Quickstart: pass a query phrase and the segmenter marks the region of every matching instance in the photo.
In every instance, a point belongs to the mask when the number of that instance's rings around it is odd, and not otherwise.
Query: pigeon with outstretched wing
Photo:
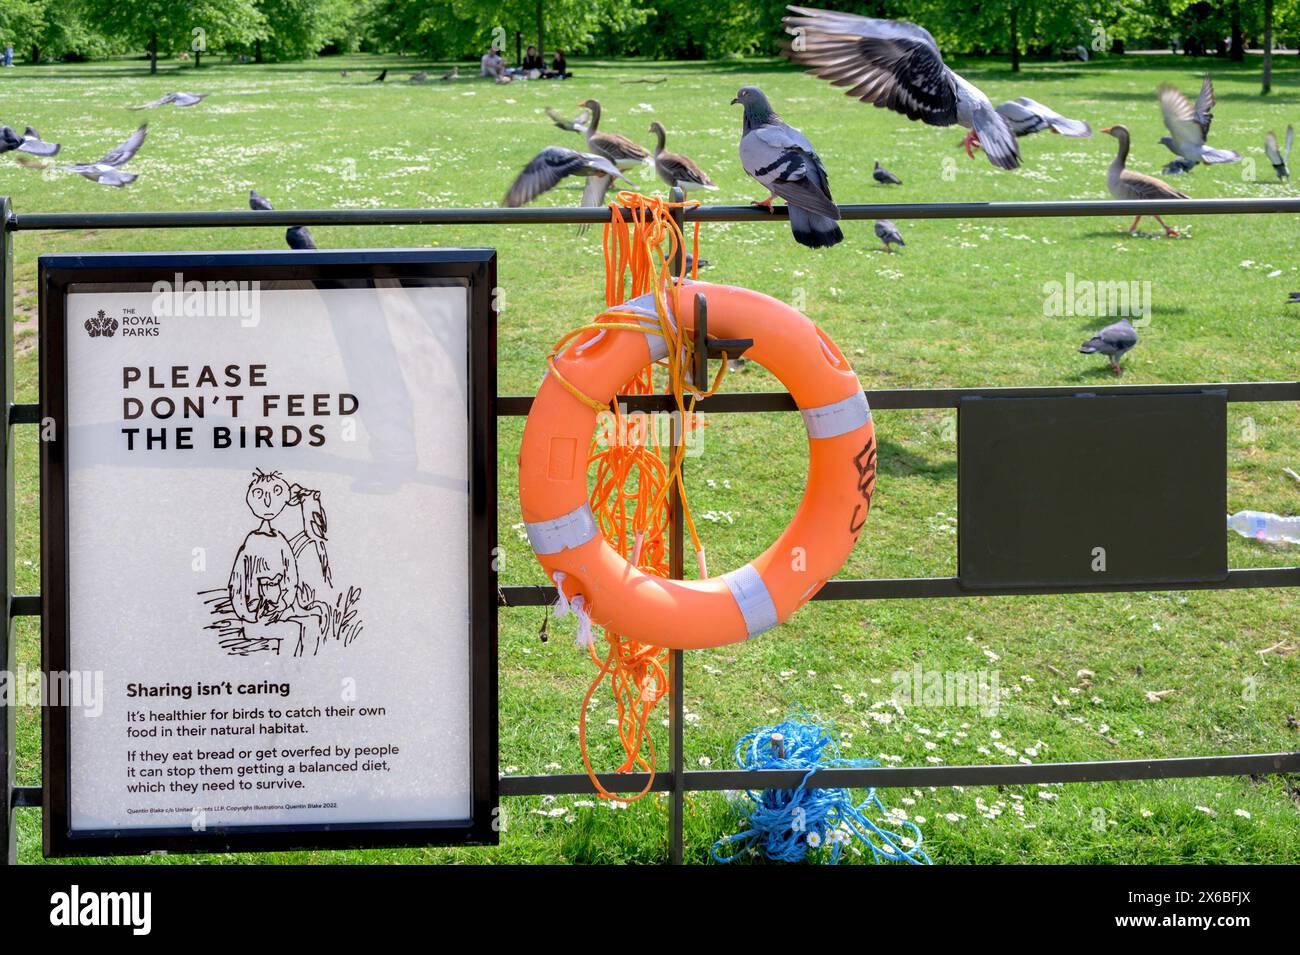
[[[125,172],[120,168],[133,158],[145,140],[148,126],[144,124],[139,127],[122,143],[108,152],[98,162],[73,164],[69,166],[59,167],[62,171],[73,172],[100,184],[120,188],[138,179],[138,174]]]

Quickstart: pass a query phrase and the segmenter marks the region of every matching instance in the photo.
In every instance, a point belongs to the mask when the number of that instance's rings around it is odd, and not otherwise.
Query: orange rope
[[[665,450],[650,415],[626,413],[616,401],[612,409],[587,396],[560,375],[553,361],[578,334],[595,329],[644,332],[646,328],[614,319],[573,330],[561,339],[548,357],[551,372],[570,393],[606,417],[593,442],[590,459],[596,470],[589,502],[605,539],[645,574],[669,577],[669,494],[675,486],[681,499],[687,528],[703,567],[703,548],[686,502],[682,468],[686,449],[680,440]],[[725,359],[710,389],[686,379],[695,348],[670,317],[665,296],[678,294],[678,283],[686,278],[684,266],[674,280],[669,264],[685,245],[683,232],[671,215],[673,209],[698,206],[695,202],[675,203],[622,191],[610,205],[612,220],[603,227],[606,305],[610,310],[630,298],[654,292],[659,329],[667,344],[667,392],[673,394],[682,430],[701,426],[694,412],[696,400],[716,392],[726,373]],[[606,790],[596,777],[587,748],[587,716],[594,694],[608,678],[617,713],[617,731],[625,756],[617,772],[640,769],[649,774],[647,785],[627,802],[639,800],[649,792],[655,775],[655,750],[648,723],[655,707],[669,693],[667,650],[633,641],[606,629],[604,657],[591,645],[588,650],[598,670],[584,697],[578,726],[584,766],[600,798],[623,798]],[[655,393],[654,364],[636,375],[618,393],[622,395]],[[695,277],[699,259],[699,223],[694,228],[691,279]]]

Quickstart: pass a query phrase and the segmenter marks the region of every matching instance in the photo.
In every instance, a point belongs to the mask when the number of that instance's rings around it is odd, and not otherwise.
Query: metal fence
[[[13,233],[71,229],[146,229],[282,227],[297,225],[526,225],[604,223],[611,219],[605,208],[439,209],[96,213],[17,213],[0,197],[0,299],[3,303],[4,357],[0,388],[8,415],[0,449],[7,501],[0,511],[0,538],[5,542],[8,624],[0,640],[0,656],[8,673],[15,673],[14,619],[42,614],[41,595],[15,595],[13,425],[38,425],[43,416],[40,405],[13,402]],[[1300,772],[1300,751],[1063,763],[825,769],[811,776],[809,786],[860,788],[1050,784]],[[1300,198],[1182,200],[863,204],[840,206],[845,220],[1064,217],[1126,217],[1141,214],[1220,215],[1300,213]],[[1133,583],[981,589],[963,585],[958,577],[830,580],[815,596],[816,600],[960,598],[973,596],[1300,586],[1300,567],[1232,569],[1224,580],[1187,584],[1153,580]],[[1228,402],[1300,402],[1300,381],[1082,387],[866,390],[872,409],[954,409],[966,398],[1184,394],[1207,390],[1224,391]],[[671,650],[668,766],[655,777],[651,790],[668,794],[669,861],[681,863],[684,797],[686,792],[794,787],[804,779],[802,771],[685,770],[683,746],[684,653]],[[0,819],[0,844],[7,845],[7,862],[16,862],[15,808],[41,806],[42,787],[15,785],[15,706],[9,706],[0,725],[0,751],[5,767],[5,807]],[[504,797],[594,793],[594,787],[585,773],[503,777],[499,783]],[[787,392],[719,394],[699,402],[697,410],[709,414],[797,411]],[[788,216],[782,207],[769,212],[746,206],[704,206],[674,212],[681,224],[720,222],[783,223]],[[499,607],[541,606],[557,599],[553,586],[502,586]],[[672,575],[681,578],[684,549],[681,503],[673,499],[670,530]],[[645,773],[601,774],[600,783],[611,792],[638,792],[647,785]],[[533,398],[501,395],[496,400],[497,417],[526,416]],[[629,410],[674,410],[667,395],[627,397]]]

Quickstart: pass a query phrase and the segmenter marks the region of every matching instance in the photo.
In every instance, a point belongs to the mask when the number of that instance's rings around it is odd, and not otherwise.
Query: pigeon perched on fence
[[[1119,321],[1102,329],[1079,347],[1078,352],[1086,354],[1102,354],[1108,356],[1112,370],[1116,374],[1121,374],[1120,359],[1138,343],[1138,334],[1128,318],[1124,318]]]
[[[742,166],[749,175],[769,190],[769,197],[753,204],[771,211],[772,201],[778,196],[786,200],[792,234],[799,243],[812,248],[833,246],[843,240],[843,234],[837,222],[840,212],[830,193],[826,171],[810,141],[798,130],[782,121],[772,108],[766,96],[756,86],[741,87],[732,103],[744,106],[743,129],[739,150]]]
[[[1266,134],[1265,148],[1266,154],[1275,171],[1277,177],[1281,180],[1289,179],[1289,157],[1294,139],[1294,128],[1289,124],[1286,129],[1284,147],[1280,149],[1275,135],[1271,130]]]
[[[1077,138],[1091,137],[1093,131],[1087,122],[1067,118],[1048,107],[1028,97],[1021,96],[1014,100],[1005,102],[996,107],[996,112],[1003,117],[1015,136],[1021,137],[1049,130],[1054,133]]]
[[[317,248],[309,229],[305,226],[293,226],[286,230],[285,237],[287,245],[292,249],[299,250],[313,250]],[[273,211],[274,207],[269,199],[254,190],[250,190],[249,199],[250,210],[259,211]]]
[[[8,125],[0,125],[0,153],[16,150],[32,155],[47,156],[52,156],[58,153],[61,148],[60,144],[43,141],[38,133],[32,126],[27,126],[23,134],[19,134]]]
[[[882,184],[893,185],[902,185],[901,179],[881,165],[880,161],[876,161],[872,176],[875,181]]]
[[[1130,145],[1130,132],[1123,124],[1105,128],[1102,132],[1113,136],[1119,141],[1117,154],[1108,170],[1107,181],[1109,191],[1116,199],[1131,200],[1188,199],[1187,195],[1158,179],[1126,168]],[[1165,224],[1162,218],[1157,213],[1155,217],[1168,236],[1178,236],[1177,231]],[[1137,214],[1129,230],[1130,234],[1135,234],[1143,214]]]
[[[142,105],[128,108],[135,110],[140,110],[153,108],[165,105],[174,105],[178,107],[189,107],[197,104],[211,94],[205,93],[174,92]]]
[[[1171,135],[1160,138],[1162,144],[1193,167],[1199,162],[1214,164],[1238,162],[1242,157],[1235,151],[1208,147],[1207,140],[1212,120],[1212,113],[1216,100],[1212,82],[1208,73],[1204,79],[1202,88],[1194,106],[1179,90],[1169,84],[1161,84],[1157,91],[1163,119]]]
[[[874,226],[875,235],[883,242],[884,251],[892,253],[891,243],[905,248],[906,244],[894,223],[890,220],[876,220]]]
[[[518,175],[503,200],[503,205],[509,207],[522,206],[554,187],[564,178],[570,176],[588,176],[582,199],[582,206],[594,207],[602,204],[605,194],[615,178],[627,180],[610,160],[603,156],[592,153],[583,153],[563,147],[549,146],[536,155]]]
[[[687,192],[696,189],[717,190],[717,186],[706,173],[705,174],[691,158],[665,150],[666,132],[661,123],[655,121],[650,124],[649,131],[656,135],[656,145],[653,152],[653,160],[656,171],[661,179],[670,189],[676,186]]]
[[[1016,136],[983,92],[946,66],[934,37],[922,27],[908,22],[872,18],[790,5],[793,16],[786,16],[782,22],[795,41],[783,44],[783,53],[795,63],[809,67],[809,72],[846,89],[846,94],[935,126],[961,125],[969,131],[963,143],[971,157],[974,144],[981,144],[993,166],[1012,170],[1021,164]]]
[[[138,179],[138,174],[125,172],[119,168],[132,159],[146,139],[148,125],[144,124],[137,128],[123,143],[111,150],[96,162],[75,164],[68,166],[59,167],[61,171],[73,172],[100,184],[120,188]]]

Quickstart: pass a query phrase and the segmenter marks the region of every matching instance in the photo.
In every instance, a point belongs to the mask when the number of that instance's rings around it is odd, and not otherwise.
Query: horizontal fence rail
[[[435,225],[595,224],[612,221],[608,207],[468,208],[434,209],[276,210],[271,211],[229,210],[194,212],[56,213],[11,213],[5,227],[12,231],[80,229],[128,229],[236,227]],[[1300,198],[1265,197],[1253,198],[1162,200],[1084,200],[1056,201],[841,204],[839,208],[843,219],[936,219],[1120,217],[1161,214],[1214,215],[1281,213],[1300,213]],[[773,206],[772,211],[744,206],[702,206],[682,211],[685,222],[770,222],[788,219],[786,206]],[[632,218],[632,211],[623,209],[624,220]]]

